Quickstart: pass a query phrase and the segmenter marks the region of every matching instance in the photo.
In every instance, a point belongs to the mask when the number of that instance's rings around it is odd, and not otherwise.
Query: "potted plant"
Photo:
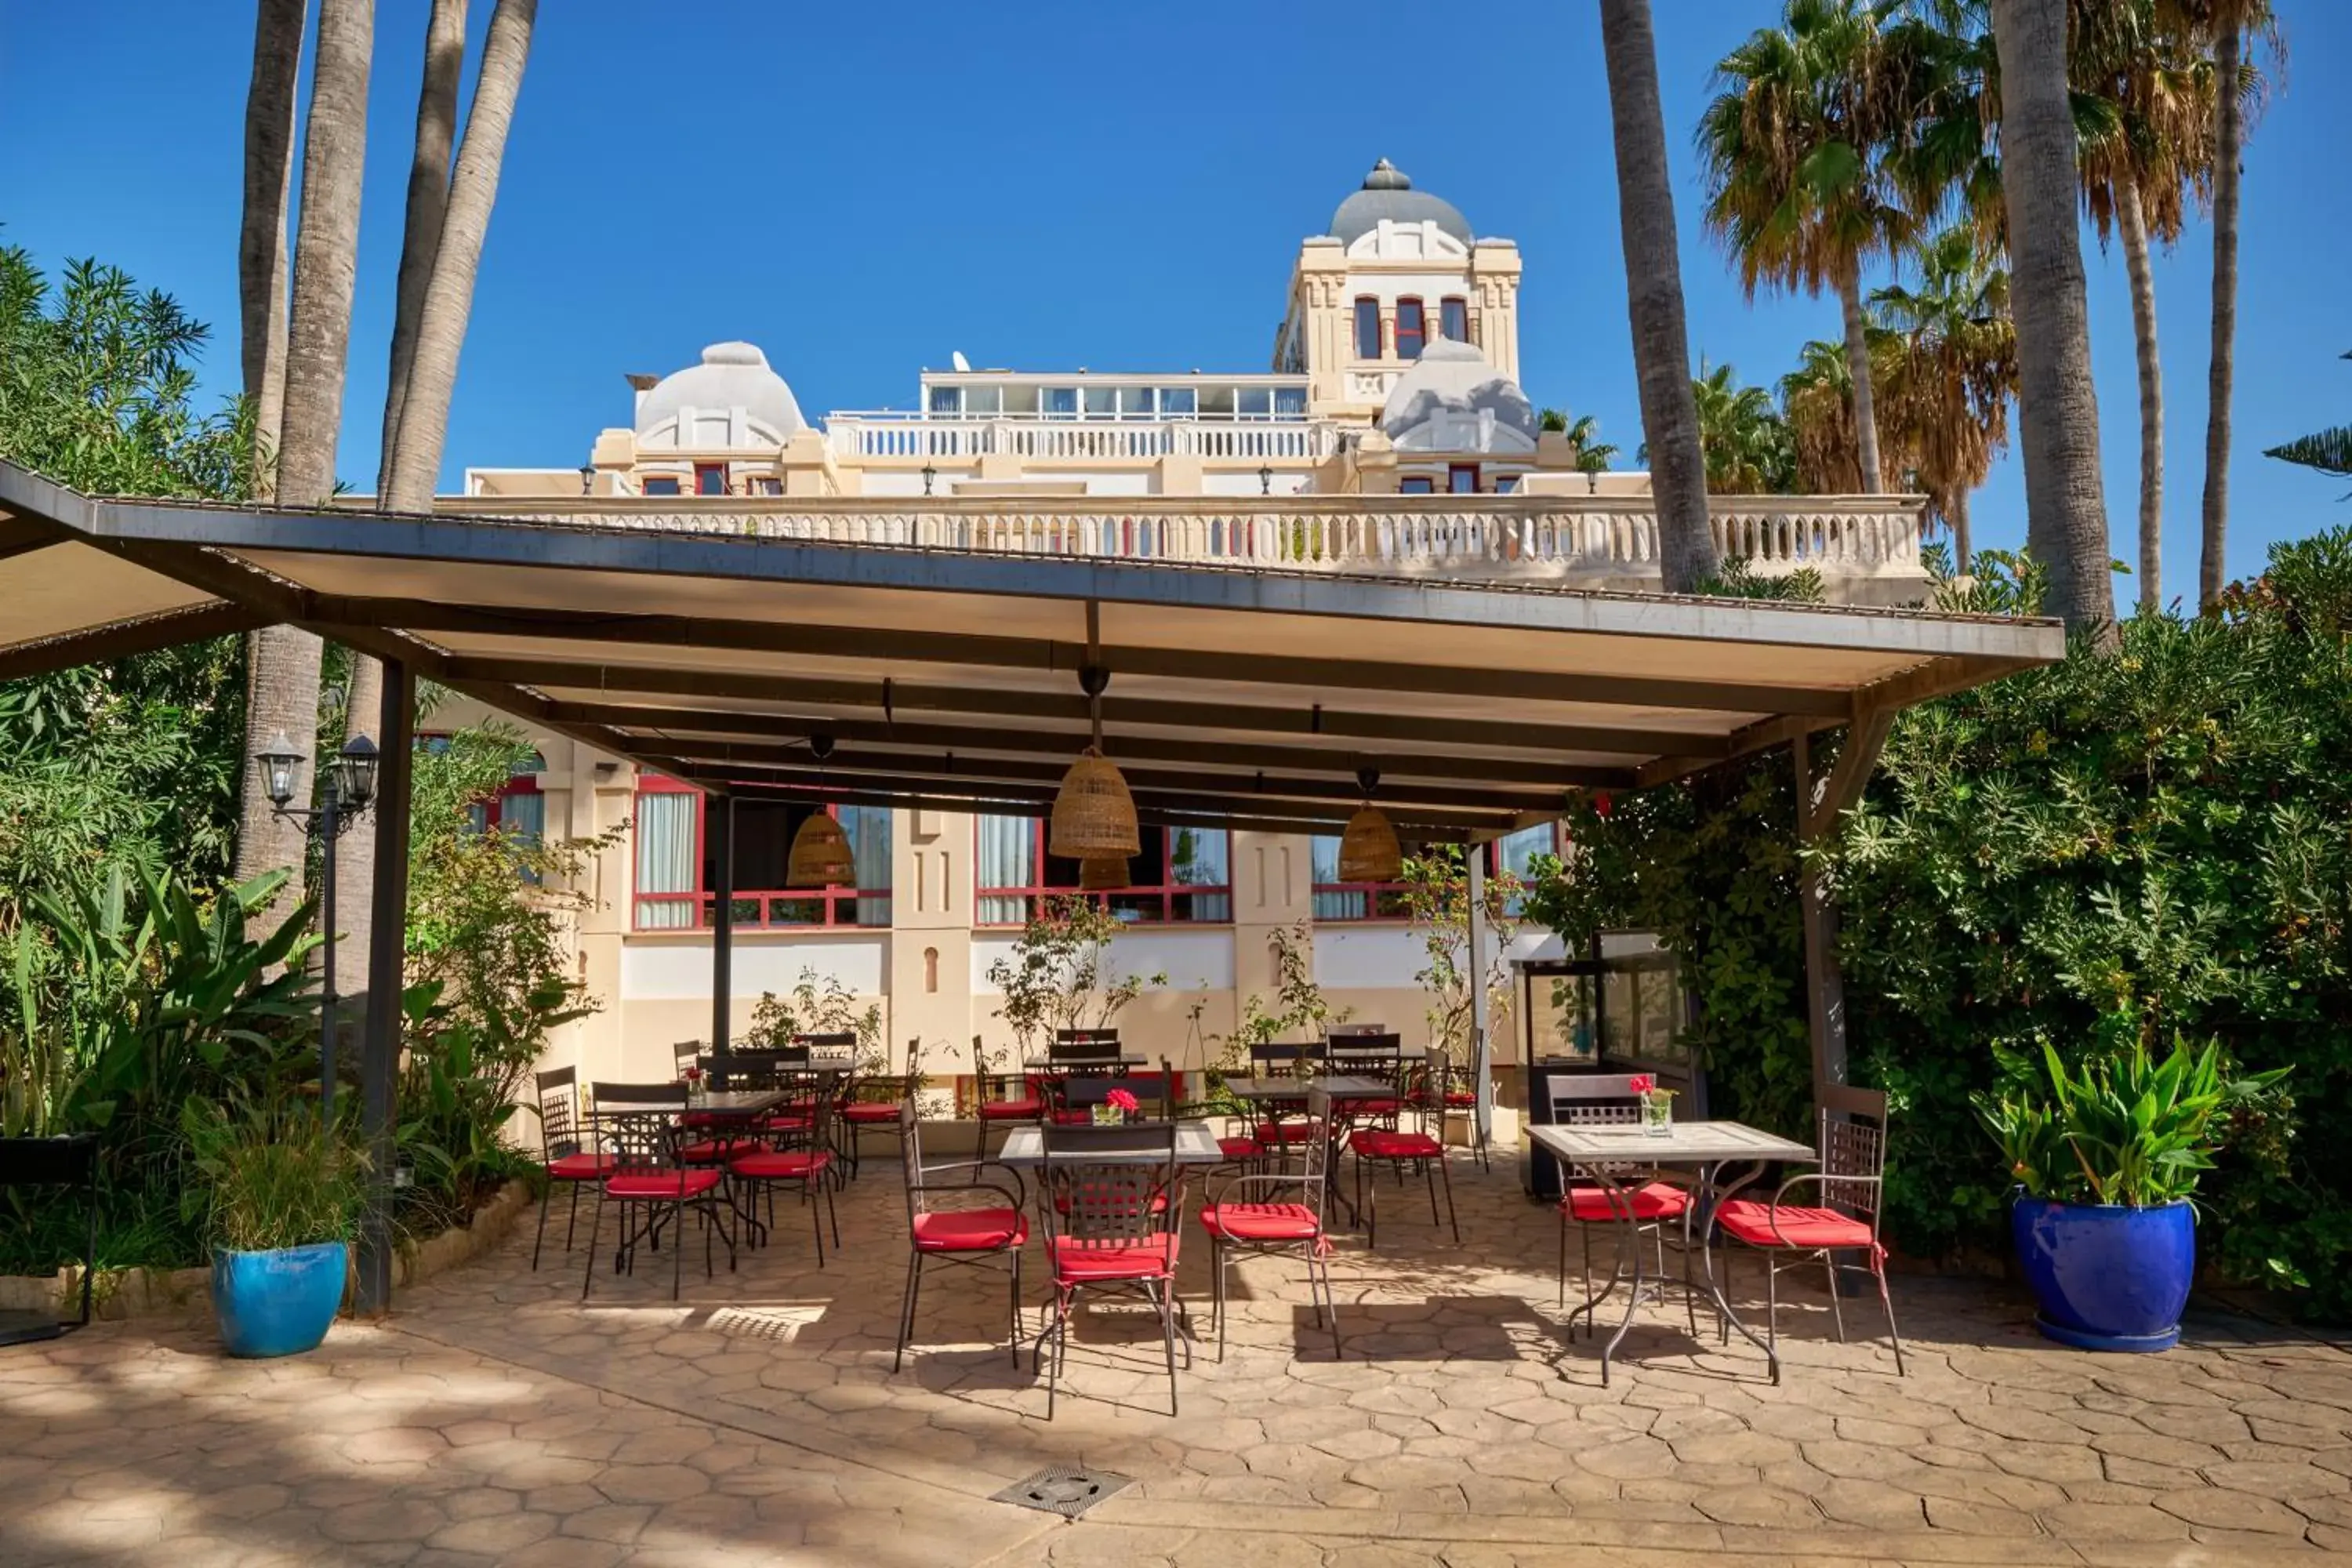
[[[342,1300],[348,1269],[348,1244],[364,1200],[364,1160],[342,1119],[304,1098],[281,1093],[262,1098],[236,1097],[226,1106],[191,1100],[182,1118],[198,1176],[185,1201],[203,1214],[212,1252],[211,1296],[225,1345],[232,1356],[266,1357],[304,1352],[320,1343]]]
[[[2216,1045],[2194,1054],[2180,1041],[2159,1061],[2137,1039],[2128,1047],[2070,1069],[2045,1040],[2038,1076],[2012,1058],[2011,1086],[1997,1097],[1978,1096],[1976,1105],[2019,1184],[2011,1226],[2021,1262],[2040,1306],[2036,1322],[2045,1336],[2096,1352],[2156,1352],[2175,1344],[2197,1260],[2193,1189],[2226,1140],[2225,1108],[2279,1081],[2284,1069],[2225,1082]]]

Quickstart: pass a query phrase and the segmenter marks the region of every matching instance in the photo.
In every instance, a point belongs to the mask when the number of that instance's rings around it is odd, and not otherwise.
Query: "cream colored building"
[[[583,464],[571,468],[477,468],[440,507],[598,529],[709,531],[861,545],[1123,557],[1655,591],[1658,556],[1646,475],[1583,469],[1565,436],[1546,429],[1519,383],[1520,254],[1382,161],[1294,257],[1284,318],[1266,372],[1153,374],[953,368],[921,373],[912,411],[835,412],[814,423],[761,348],[720,342],[670,375],[635,377],[631,422],[599,433]],[[812,804],[744,801],[737,808],[734,1015],[740,1029],[757,998],[812,968],[886,1004],[894,1054],[919,1038],[933,1073],[968,1072],[971,1037],[1003,1037],[987,973],[1045,890],[1076,886],[1076,867],[1047,858],[1036,818],[845,805],[835,808],[855,844],[858,887],[814,891],[784,889],[785,847]],[[1392,894],[1336,881],[1336,839],[1148,827],[1134,889],[1106,897],[1130,926],[1116,954],[1123,969],[1168,977],[1119,1020],[1132,1043],[1197,1068],[1247,993],[1271,989],[1270,931],[1306,921],[1326,994],[1358,1017],[1425,1038],[1420,936],[1394,916]],[[517,780],[496,810],[524,829],[584,837],[628,822],[628,841],[600,858],[579,937],[580,972],[605,1005],[557,1046],[591,1078],[667,1076],[672,1042],[709,1035],[712,968],[704,797],[619,757],[547,733],[539,771]],[[1818,569],[1836,599],[1885,605],[1921,597],[1918,498],[1718,498],[1713,508],[1719,545],[1764,574]],[[1545,824],[1481,849],[1514,868],[1555,842]],[[430,721],[445,730],[488,715],[458,701]]]

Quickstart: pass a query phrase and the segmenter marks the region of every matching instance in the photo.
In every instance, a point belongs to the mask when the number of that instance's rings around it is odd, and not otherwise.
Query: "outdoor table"
[[[707,1090],[699,1100],[690,1100],[684,1110],[687,1117],[701,1119],[695,1125],[709,1131],[714,1139],[736,1136],[741,1127],[753,1124],[788,1100],[789,1093],[781,1089]],[[769,1226],[757,1217],[757,1203],[746,1201],[730,1173],[725,1182],[729,1201],[749,1233],[757,1232],[763,1239]],[[722,1160],[720,1170],[725,1174],[728,1169]]]
[[[1395,1083],[1376,1079],[1346,1075],[1329,1075],[1315,1078],[1250,1077],[1225,1079],[1224,1089],[1237,1099],[1254,1103],[1305,1101],[1311,1089],[1320,1088],[1334,1100],[1396,1098]]]
[[[1092,1070],[1113,1068],[1134,1068],[1150,1065],[1150,1058],[1143,1053],[1105,1054],[1097,1056],[1024,1058],[1023,1068],[1024,1071],[1035,1074],[1051,1074],[1079,1070]]]
[[[1531,1126],[1530,1139],[1559,1161],[1572,1181],[1581,1177],[1607,1192],[1627,1234],[1606,1289],[1569,1316],[1591,1313],[1597,1323],[1598,1306],[1614,1293],[1630,1255],[1633,1275],[1626,1315],[1601,1350],[1602,1382],[1607,1385],[1611,1358],[1629,1331],[1643,1296],[1642,1243],[1632,1201],[1623,1184],[1629,1175],[1637,1187],[1647,1167],[1692,1167],[1698,1176],[1690,1215],[1685,1215],[1685,1252],[1691,1215],[1698,1215],[1705,1293],[1725,1322],[1766,1353],[1773,1384],[1780,1382],[1780,1364],[1774,1348],[1740,1321],[1715,1278],[1712,1249],[1713,1217],[1719,1205],[1759,1178],[1769,1162],[1812,1163],[1817,1156],[1811,1147],[1732,1121],[1672,1121],[1662,1135],[1637,1124]],[[1731,1180],[1723,1179],[1726,1166],[1745,1166]],[[1640,1166],[1633,1172],[1612,1173],[1610,1166]]]
[[[1209,1122],[1202,1121],[1178,1121],[1174,1161],[1181,1169],[1213,1166],[1227,1163]],[[993,1163],[1019,1170],[1037,1169],[1044,1164],[1043,1130],[1034,1122],[1013,1125]],[[1158,1163],[1162,1156],[1152,1151],[1110,1152],[1088,1158],[1106,1164],[1149,1164]]]

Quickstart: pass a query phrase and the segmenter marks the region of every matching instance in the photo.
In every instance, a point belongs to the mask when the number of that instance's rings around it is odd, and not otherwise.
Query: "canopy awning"
[[[84,498],[0,463],[0,678],[279,621],[382,655],[504,711],[710,790],[862,803],[1042,813],[1089,725],[1080,671],[1104,669],[1104,747],[1126,773],[1145,819],[1328,832],[1360,804],[1359,767],[1378,771],[1377,800],[1409,836],[1480,839],[1559,815],[1570,791],[1648,784],[2063,657],[2056,622],[1067,556],[976,552],[632,527]],[[822,734],[835,749],[821,766],[810,742]]]

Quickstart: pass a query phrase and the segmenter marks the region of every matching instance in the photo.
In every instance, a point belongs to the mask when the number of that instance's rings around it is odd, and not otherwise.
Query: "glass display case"
[[[1548,1081],[1555,1074],[1651,1074],[1662,1087],[1675,1091],[1677,1119],[1706,1116],[1706,1073],[1685,1038],[1694,1003],[1679,974],[1678,960],[1648,931],[1605,931],[1575,955],[1519,961],[1522,1016],[1528,1026],[1524,1103],[1531,1124],[1552,1120]],[[1522,1179],[1531,1195],[1557,1198],[1559,1174],[1551,1158],[1531,1146],[1526,1151]]]

